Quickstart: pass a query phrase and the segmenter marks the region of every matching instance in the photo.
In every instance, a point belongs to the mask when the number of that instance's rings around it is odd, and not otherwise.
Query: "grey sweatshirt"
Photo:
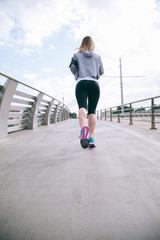
[[[79,51],[73,56],[70,64],[69,67],[74,76],[77,81],[84,80],[98,80],[100,76],[104,73],[104,70],[102,62],[100,56],[95,53],[93,52],[95,51],[86,50],[84,50],[80,52]]]

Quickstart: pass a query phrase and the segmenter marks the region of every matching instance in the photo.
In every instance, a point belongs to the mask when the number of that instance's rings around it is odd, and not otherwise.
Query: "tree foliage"
[[[72,113],[70,113],[70,118],[77,118],[77,114],[74,112]]]

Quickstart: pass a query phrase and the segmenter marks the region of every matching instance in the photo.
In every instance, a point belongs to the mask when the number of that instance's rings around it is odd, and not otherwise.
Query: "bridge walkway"
[[[67,120],[67,121],[40,127],[34,130],[26,130],[11,134],[7,137],[0,140],[0,240],[160,240],[160,234],[160,141],[142,131],[119,124],[102,121],[97,121],[97,126],[95,134],[97,148],[93,149],[82,149],[79,144],[79,133],[78,120]]]

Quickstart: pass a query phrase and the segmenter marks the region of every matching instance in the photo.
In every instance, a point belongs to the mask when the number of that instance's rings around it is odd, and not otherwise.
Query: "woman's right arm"
[[[100,56],[100,61],[99,74],[100,76],[104,74],[104,69],[103,64]]]

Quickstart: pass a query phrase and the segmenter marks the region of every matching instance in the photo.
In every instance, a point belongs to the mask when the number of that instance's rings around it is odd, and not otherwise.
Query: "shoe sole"
[[[80,143],[83,149],[84,147],[84,149],[87,148],[88,148],[89,144],[89,140],[87,139],[82,139],[81,138]]]
[[[89,132],[89,128],[86,126],[85,125],[82,129],[82,134],[81,138],[80,143],[82,147],[83,149],[84,147],[84,149],[89,147],[89,139],[87,137]]]
[[[95,148],[96,147],[95,144],[89,144],[89,148]]]

